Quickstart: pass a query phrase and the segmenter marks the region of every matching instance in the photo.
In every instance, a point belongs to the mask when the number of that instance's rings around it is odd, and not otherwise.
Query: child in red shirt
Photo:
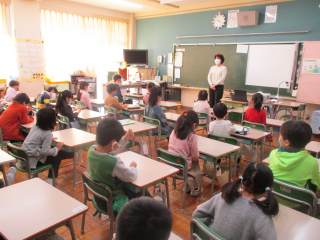
[[[245,121],[247,121],[257,123],[261,123],[265,125],[266,127],[266,114],[265,110],[261,109],[262,108],[263,98],[262,94],[258,93],[254,93],[256,94],[252,95],[252,103],[254,107],[252,108],[247,109],[245,113]]]

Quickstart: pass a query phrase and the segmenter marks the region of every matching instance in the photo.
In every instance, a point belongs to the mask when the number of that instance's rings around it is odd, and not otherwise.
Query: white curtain
[[[0,78],[10,80],[10,75],[14,76],[16,77],[18,73],[17,74],[17,69],[16,54],[14,42],[11,36],[10,29],[10,10],[8,5],[1,3],[0,4],[0,51],[1,55],[0,62]]]
[[[89,17],[41,9],[41,27],[42,37],[44,41],[46,64],[46,75],[54,81],[61,81],[70,80],[70,73],[76,70],[81,70],[85,71],[87,67],[94,67],[98,76],[98,81],[107,76],[107,72],[117,69],[119,62],[123,60],[123,49],[128,47],[128,28],[127,23]]]

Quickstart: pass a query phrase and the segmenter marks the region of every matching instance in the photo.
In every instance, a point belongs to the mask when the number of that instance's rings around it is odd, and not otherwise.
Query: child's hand
[[[137,163],[134,161],[131,162],[129,167],[135,167],[136,168],[137,167]]]
[[[62,148],[64,144],[63,142],[58,142],[56,148],[57,146],[57,150],[60,151]]]
[[[57,140],[58,138],[57,137],[53,137],[52,140]]]
[[[126,133],[124,137],[125,140],[127,141],[131,139],[131,141],[134,137],[134,135],[132,129],[129,129]]]

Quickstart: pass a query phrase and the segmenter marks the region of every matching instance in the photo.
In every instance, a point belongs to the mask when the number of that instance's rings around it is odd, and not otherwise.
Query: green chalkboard
[[[174,83],[178,83],[184,85],[188,85],[191,87],[203,87],[208,88],[209,86],[207,78],[210,68],[214,65],[214,56],[217,54],[222,54],[225,58],[223,65],[227,67],[228,72],[224,84],[225,89],[230,89],[245,90],[249,93],[260,91],[274,95],[277,95],[277,88],[246,85],[245,83],[246,79],[247,62],[248,54],[242,53],[236,53],[237,44],[231,45],[195,45],[175,47],[175,50],[178,49],[184,48],[183,57],[183,63],[181,69],[181,78],[176,80]],[[280,89],[280,96],[293,96],[285,89]]]

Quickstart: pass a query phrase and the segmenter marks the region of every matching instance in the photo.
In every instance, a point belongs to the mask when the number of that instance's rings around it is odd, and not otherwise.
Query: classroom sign
[[[302,73],[307,74],[320,74],[320,59],[303,59],[302,72]]]

